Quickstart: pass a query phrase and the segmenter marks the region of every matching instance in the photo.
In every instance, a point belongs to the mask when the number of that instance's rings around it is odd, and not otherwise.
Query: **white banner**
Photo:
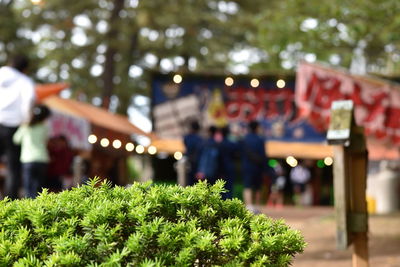
[[[68,115],[52,110],[52,114],[49,120],[49,130],[50,128],[49,136],[52,137],[60,135],[66,136],[72,148],[76,149],[87,150],[91,150],[91,145],[88,141],[88,137],[91,132],[91,127],[89,122],[84,119]]]

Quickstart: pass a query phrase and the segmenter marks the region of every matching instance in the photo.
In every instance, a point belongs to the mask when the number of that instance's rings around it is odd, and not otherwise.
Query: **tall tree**
[[[52,81],[59,79],[68,79],[77,93],[82,92],[90,98],[97,96],[101,98],[104,107],[109,107],[112,99],[117,99],[125,111],[133,93],[145,93],[147,84],[143,82],[147,70],[176,71],[185,69],[191,71],[214,68],[224,70],[229,65],[229,52],[236,46],[247,42],[249,26],[252,22],[249,15],[256,11],[257,7],[240,1],[180,0],[154,0],[150,1],[128,0],[84,0],[74,3],[64,0],[42,1],[38,6],[26,1],[14,0],[14,10],[20,14],[24,14],[20,27],[26,34],[25,38],[33,40],[38,55],[41,59],[42,66],[38,73],[40,78]]]
[[[332,1],[302,0],[289,0],[287,1],[269,1],[270,8],[263,10],[258,16],[260,32],[257,45],[261,46],[268,52],[270,59],[266,65],[273,67],[293,69],[298,59],[319,60],[349,68],[356,57],[364,57],[368,71],[384,74],[388,74],[394,70],[386,68],[400,63],[400,35],[396,32],[400,25],[400,2],[396,0],[383,0],[378,2],[373,0],[357,0],[353,1],[343,0]]]
[[[298,60],[319,60],[346,67],[350,67],[356,56],[364,58],[369,71],[394,73],[400,61],[400,36],[397,32],[400,22],[400,2],[396,0],[381,0],[378,5],[375,0],[340,0],[328,2],[313,0],[272,0],[268,1],[260,0],[245,1],[236,0],[82,0],[75,2],[64,0],[31,0],[38,4],[25,0],[0,0],[0,61],[4,61],[7,54],[18,49],[33,50],[40,64],[37,75],[40,80],[52,82],[61,79],[69,81],[76,95],[83,98],[102,100],[103,106],[115,108],[115,103],[119,103],[119,110],[125,112],[133,94],[148,94],[147,70],[167,71],[222,72],[231,70],[235,60],[233,51],[245,50],[251,59],[244,62],[255,71],[293,71]]]

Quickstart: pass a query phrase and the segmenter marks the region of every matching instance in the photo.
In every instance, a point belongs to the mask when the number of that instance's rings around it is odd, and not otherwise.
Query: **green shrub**
[[[192,187],[171,186],[134,183],[130,188],[114,187],[105,182],[98,186],[98,180],[94,179],[86,185],[56,194],[44,191],[35,199],[12,200],[6,199],[0,202],[0,266],[288,266],[296,253],[302,252],[305,244],[299,232],[291,229],[280,220],[273,220],[262,215],[252,215],[238,199],[223,201],[220,196],[223,186],[222,181],[212,186],[205,183],[199,183]]]

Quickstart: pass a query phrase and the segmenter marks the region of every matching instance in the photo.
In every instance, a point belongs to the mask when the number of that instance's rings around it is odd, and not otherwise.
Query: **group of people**
[[[56,137],[49,147],[48,140],[48,130],[46,120],[50,117],[51,113],[50,109],[44,105],[36,103],[34,82],[27,74],[29,67],[29,59],[23,55],[13,56],[8,65],[0,68],[0,157],[6,162],[7,173],[5,177],[4,195],[12,199],[16,199],[20,197],[20,188],[23,188],[24,196],[34,198],[43,187],[48,187],[56,191],[60,189],[60,181],[56,181],[56,186],[54,183],[54,173],[59,173],[59,171],[54,169],[53,161],[61,155],[53,155],[61,145],[59,144],[66,138],[60,137]],[[72,153],[66,153],[64,150],[63,155],[71,158],[62,163],[66,165],[72,163]],[[46,179],[53,176],[52,180]],[[52,168],[49,167],[51,162]]]
[[[193,121],[190,126],[190,130],[188,134],[184,136],[184,144],[186,148],[186,155],[188,163],[187,184],[192,185],[200,180],[206,180],[210,183],[214,183],[217,179],[221,179],[225,181],[225,187],[226,193],[222,196],[225,198],[232,198],[236,169],[235,165],[236,159],[240,159],[244,186],[243,197],[245,204],[249,209],[253,209],[255,204],[259,204],[261,200],[261,191],[264,175],[271,175],[272,169],[268,168],[267,159],[265,151],[264,140],[259,133],[260,129],[260,125],[257,121],[253,121],[248,124],[247,133],[239,140],[231,138],[229,126],[224,127],[219,129],[213,125],[208,128],[207,138],[203,138],[200,134],[200,126],[197,121]]]
[[[267,203],[276,207],[282,207],[284,203],[284,192],[288,185],[292,185],[293,203],[296,205],[304,205],[303,196],[306,190],[306,185],[311,180],[311,175],[310,171],[303,161],[299,161],[299,165],[289,170],[285,169],[282,164],[278,162],[273,168],[269,166],[264,144],[265,142],[260,130],[260,124],[256,121],[252,121],[247,124],[247,128],[245,132],[242,136],[234,136],[230,135],[229,126],[218,128],[214,126],[209,126],[207,135],[204,139],[200,133],[200,125],[196,120],[190,123],[190,130],[184,137],[184,143],[186,150],[186,156],[188,164],[187,179],[187,185],[192,185],[201,180],[206,180],[211,184],[220,179],[224,180],[226,193],[221,196],[226,199],[233,197],[233,185],[236,178],[237,171],[236,162],[240,162],[244,187],[243,194],[243,200],[246,206],[251,210],[256,211],[256,205],[260,205],[263,197],[263,188],[266,188],[268,197]]]

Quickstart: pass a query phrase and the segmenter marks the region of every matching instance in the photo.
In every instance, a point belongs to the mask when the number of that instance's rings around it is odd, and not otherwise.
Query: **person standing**
[[[293,197],[295,205],[304,205],[306,204],[305,197],[307,186],[311,178],[311,173],[304,161],[299,161],[299,164],[290,171],[290,177],[293,187],[293,193],[294,193]]]
[[[251,121],[248,126],[249,131],[241,141],[242,165],[243,176],[244,182],[243,199],[246,206],[249,210],[256,211],[254,204],[260,205],[261,200],[261,189],[263,182],[263,177],[265,169],[265,166],[267,163],[266,153],[264,143],[264,139],[258,134],[259,128],[259,123],[256,121]]]
[[[21,169],[20,156],[21,150],[20,146],[13,143],[12,139],[14,134],[22,123],[29,119],[29,114],[35,100],[35,90],[33,80],[26,75],[29,66],[29,62],[28,58],[22,55],[12,57],[9,64],[0,68],[0,145],[3,149],[0,153],[4,153],[6,161],[8,172],[5,183],[5,195],[13,199],[18,198],[18,192],[21,185]]]
[[[52,192],[58,192],[62,191],[65,177],[71,176],[72,170],[71,172],[74,154],[65,135],[60,135],[50,139],[47,146],[50,159],[48,166],[47,180],[45,182],[44,186]]]
[[[221,195],[225,199],[233,199],[233,191],[235,176],[235,161],[238,155],[239,149],[237,143],[231,140],[229,134],[230,136],[230,130],[229,125],[226,126],[221,129],[222,135],[222,141],[220,145],[221,161],[222,164],[221,169],[221,176],[224,181],[225,179],[225,188],[227,192]]]
[[[197,121],[192,121],[190,125],[190,129],[188,134],[184,136],[184,143],[186,151],[186,155],[188,160],[188,168],[186,180],[186,185],[194,185],[197,181],[195,177],[198,168],[198,164],[200,153],[203,143],[203,138],[199,134],[200,126]]]
[[[196,180],[207,180],[210,184],[214,184],[219,177],[221,169],[221,159],[220,146],[222,139],[222,137],[215,126],[210,126],[208,130],[208,137],[205,141],[200,153],[198,165],[198,169],[196,175]]]
[[[36,197],[43,185],[47,174],[47,168],[49,160],[49,156],[47,148],[48,134],[48,128],[45,122],[46,120],[51,114],[50,110],[44,105],[36,105],[32,110],[32,116],[30,122],[19,127],[13,138],[14,143],[21,145],[21,157],[24,189],[27,197],[32,198]]]

